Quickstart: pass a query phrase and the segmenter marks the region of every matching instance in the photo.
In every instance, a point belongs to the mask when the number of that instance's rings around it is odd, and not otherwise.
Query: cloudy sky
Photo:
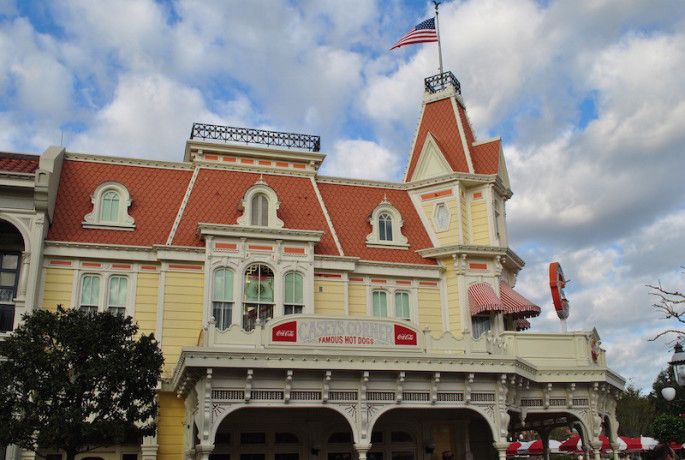
[[[649,343],[648,338],[669,324],[650,310],[649,282],[685,290],[685,165],[685,4],[679,1],[592,0],[542,1],[452,0],[440,6],[445,66],[459,77],[468,111],[479,139],[502,136],[514,193],[507,209],[511,246],[528,261],[517,286],[546,311],[534,322],[533,331],[558,330],[546,279],[547,262],[559,260],[572,282],[568,291],[572,306],[569,324],[572,329],[598,328],[613,368],[645,389],[670,357],[668,341]],[[389,52],[388,48],[410,27],[433,14],[427,1],[319,0],[210,1],[68,0],[51,2],[0,0],[0,150],[38,153],[61,141],[71,151],[180,161],[191,124],[197,121],[320,134],[327,158],[324,174],[396,180],[401,178],[418,117],[424,77],[438,72],[436,44],[412,46]]]

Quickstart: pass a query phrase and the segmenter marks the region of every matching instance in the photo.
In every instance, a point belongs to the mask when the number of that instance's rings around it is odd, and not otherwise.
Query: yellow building
[[[2,257],[25,254],[27,279],[7,287],[6,318],[16,309],[69,307],[131,315],[144,333],[155,333],[165,356],[157,436],[136,445],[100,449],[96,455],[108,460],[135,454],[143,459],[298,460],[302,458],[386,460],[504,458],[508,436],[524,428],[538,430],[544,438],[553,426],[577,426],[588,446],[597,448],[601,431],[616,439],[615,401],[625,382],[608,368],[595,331],[558,334],[521,332],[541,310],[513,290],[523,262],[508,246],[504,206],[512,194],[500,139],[477,141],[470,125],[457,81],[450,72],[426,79],[422,111],[403,181],[393,183],[322,176],[317,173],[326,155],[319,152],[319,137],[195,124],[181,163],[78,154],[52,148],[39,158],[25,158],[37,167],[23,178],[36,191],[40,178],[45,196],[18,211],[0,207],[0,230],[13,241]],[[16,212],[46,224],[20,229]],[[18,261],[12,277],[23,279]]]

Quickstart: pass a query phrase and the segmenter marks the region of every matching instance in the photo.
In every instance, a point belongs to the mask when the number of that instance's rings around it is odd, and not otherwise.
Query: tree
[[[663,314],[665,319],[669,320],[673,319],[681,324],[685,324],[685,294],[677,290],[673,290],[665,289],[660,283],[657,285],[647,285],[651,290],[650,294],[656,298],[656,302],[651,306],[658,312]],[[685,336],[685,330],[673,328],[667,328],[649,340],[653,341],[665,335],[675,335],[677,341]]]
[[[655,416],[655,410],[652,398],[641,394],[640,390],[629,384],[618,403],[616,409],[616,416],[618,420],[618,429],[620,435],[632,437],[636,437],[646,434]]]
[[[652,424],[652,433],[654,437],[662,443],[670,443],[671,441],[680,442],[685,438],[685,419],[680,417],[667,414],[662,414],[655,418]]]
[[[65,310],[60,305],[55,312],[38,310],[23,316],[23,322],[0,346],[0,413],[0,445],[13,444],[33,450],[39,447],[61,449],[66,453],[67,460],[73,460],[76,454],[102,446],[118,444],[134,437],[153,435],[156,430],[155,420],[158,408],[155,396],[163,362],[162,354],[153,335],[138,335],[138,329],[131,318],[105,313],[86,313],[76,309]]]

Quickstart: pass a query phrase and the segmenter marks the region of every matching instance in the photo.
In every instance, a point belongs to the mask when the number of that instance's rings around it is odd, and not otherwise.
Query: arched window
[[[118,275],[109,277],[108,298],[107,308],[110,313],[124,316],[126,312],[127,288],[127,277]]]
[[[285,275],[284,298],[284,314],[299,314],[303,312],[304,305],[303,294],[303,275],[297,272],[290,272]]]
[[[372,308],[372,312],[373,316],[378,317],[387,317],[387,292],[378,290],[372,292],[372,301],[373,299]]]
[[[230,269],[221,268],[214,271],[213,283],[212,312],[217,329],[223,330],[229,327],[232,321],[233,295],[233,273]]]
[[[119,202],[120,200],[119,195],[116,191],[112,190],[108,190],[102,194],[100,210],[100,221],[105,222],[117,222],[119,219]]]
[[[393,241],[392,226],[392,218],[390,214],[384,212],[379,215],[379,239],[382,241]]]
[[[411,319],[410,311],[409,298],[409,293],[405,291],[399,291],[395,293],[395,317],[403,319]]]
[[[83,311],[90,313],[94,313],[98,310],[100,290],[100,277],[96,275],[84,275],[81,282],[81,290],[79,304],[79,308]]]
[[[268,266],[261,264],[253,264],[247,268],[245,273],[244,294],[243,328],[248,331],[254,329],[258,319],[265,322],[273,317],[274,291],[274,275],[272,271]]]
[[[251,203],[251,225],[256,226],[268,226],[269,203],[266,195],[262,193],[258,193],[253,196]]]

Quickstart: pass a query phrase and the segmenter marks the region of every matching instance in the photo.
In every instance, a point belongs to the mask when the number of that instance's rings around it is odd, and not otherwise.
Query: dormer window
[[[253,186],[248,189],[243,198],[242,203],[243,214],[236,220],[239,225],[247,226],[277,228],[283,228],[283,221],[278,218],[277,213],[280,206],[276,192],[260,177]]]
[[[84,217],[83,226],[87,228],[101,228],[131,230],[135,228],[134,219],[127,213],[131,203],[130,195],[126,187],[119,183],[113,182],[107,182],[98,186],[95,190],[91,198],[93,208],[91,212]]]
[[[372,246],[390,246],[408,248],[408,240],[401,232],[403,221],[399,211],[385,198],[374,210],[369,219],[372,227],[372,231],[367,237],[367,245]]]
[[[268,199],[264,193],[256,193],[253,197],[251,201],[251,225],[256,226],[268,226],[268,216],[269,208]]]

